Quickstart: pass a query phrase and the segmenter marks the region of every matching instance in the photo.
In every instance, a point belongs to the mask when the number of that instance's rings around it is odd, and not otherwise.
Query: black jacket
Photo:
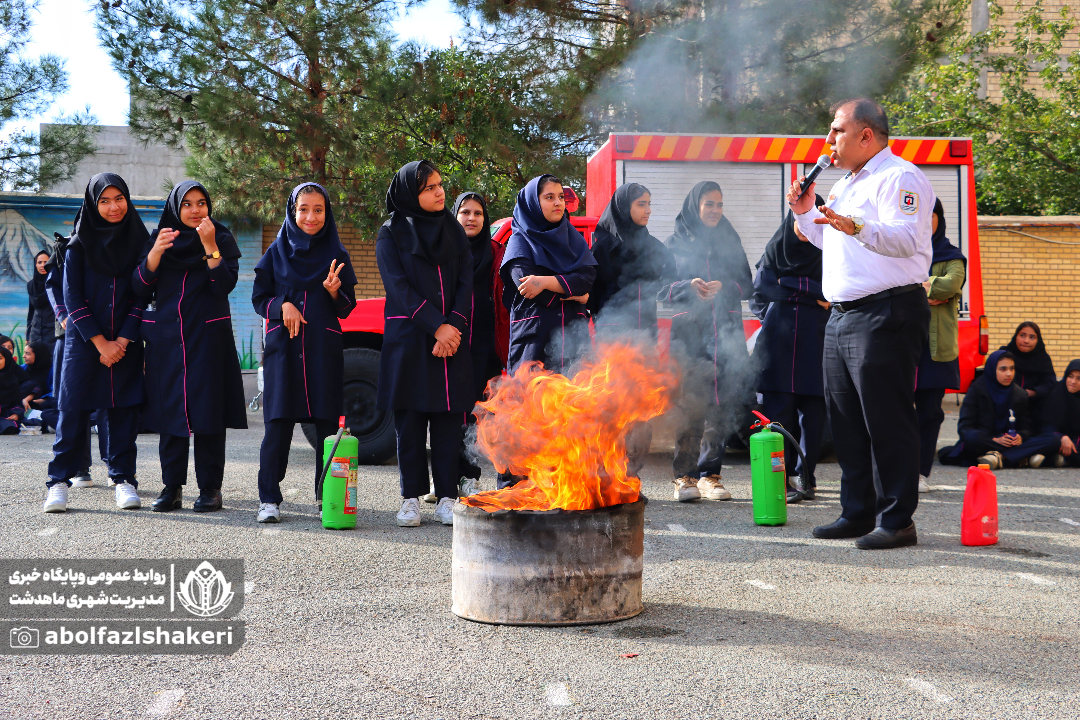
[[[958,423],[958,433],[961,440],[967,443],[990,443],[994,437],[999,437],[1004,431],[998,428],[994,405],[990,397],[984,377],[979,377],[971,384],[961,407]],[[1033,433],[1028,410],[1029,406],[1027,393],[1014,382],[1011,386],[1010,404],[1015,414],[1017,432],[1023,440],[1029,439]]]

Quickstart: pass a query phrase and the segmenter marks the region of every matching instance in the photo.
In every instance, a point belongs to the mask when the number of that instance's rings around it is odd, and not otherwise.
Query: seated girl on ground
[[[957,427],[960,442],[939,452],[939,460],[946,465],[963,465],[986,464],[993,470],[1003,467],[1039,467],[1048,453],[1056,452],[1059,440],[1052,434],[1044,434],[1033,437],[1027,393],[1015,383],[1015,361],[1012,354],[1005,350],[998,350],[988,356],[983,374],[970,385],[961,408]]]
[[[1044,433],[1049,433],[1059,438],[1059,443],[1057,451],[1053,458],[1054,467],[1062,467],[1067,464],[1073,467],[1080,467],[1080,359],[1074,359],[1068,364],[1063,377],[1049,393],[1044,404],[1042,419]]]

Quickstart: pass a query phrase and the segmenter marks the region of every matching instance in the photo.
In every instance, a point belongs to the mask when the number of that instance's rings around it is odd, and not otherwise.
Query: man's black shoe
[[[890,549],[917,545],[917,535],[914,522],[909,527],[898,530],[889,529],[881,527],[876,528],[870,533],[858,538],[855,542],[855,546],[860,549]]]
[[[174,510],[182,509],[182,486],[165,486],[158,497],[152,504],[152,512],[168,512]]]
[[[219,489],[203,492],[193,505],[194,512],[210,512],[222,509],[222,496]]]
[[[820,539],[837,539],[856,538],[867,534],[874,530],[873,524],[869,523],[855,523],[842,517],[830,524],[816,527],[812,530],[813,537]]]

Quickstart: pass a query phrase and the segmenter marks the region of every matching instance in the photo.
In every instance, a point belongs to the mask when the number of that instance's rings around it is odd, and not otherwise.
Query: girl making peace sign
[[[256,265],[252,299],[255,310],[268,320],[263,359],[265,433],[260,455],[258,522],[279,522],[282,497],[279,485],[286,472],[295,422],[314,422],[319,439],[334,433],[343,407],[343,339],[339,320],[347,317],[356,305],[354,290],[356,280],[347,249],[341,244],[326,190],[316,183],[304,183],[290,193],[286,218],[274,242]],[[322,444],[317,443],[315,475],[316,482],[323,465]]]

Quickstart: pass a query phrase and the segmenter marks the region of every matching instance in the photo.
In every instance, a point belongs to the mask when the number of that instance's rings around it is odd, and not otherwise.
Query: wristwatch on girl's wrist
[[[216,259],[220,259],[221,255],[219,250],[216,250],[211,253],[203,256],[203,260]]]

